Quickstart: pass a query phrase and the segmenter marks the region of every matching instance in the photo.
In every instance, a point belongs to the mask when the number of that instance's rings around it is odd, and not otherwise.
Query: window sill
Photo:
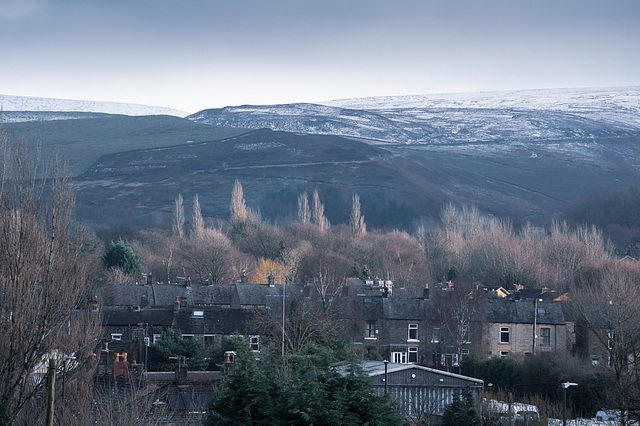
[[[377,340],[377,338],[375,337],[364,337],[365,340]]]

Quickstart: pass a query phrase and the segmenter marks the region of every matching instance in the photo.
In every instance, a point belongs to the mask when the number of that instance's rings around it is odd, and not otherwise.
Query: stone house
[[[486,300],[484,308],[484,318],[482,326],[482,349],[487,357],[515,357],[520,358],[532,354],[551,351],[566,351],[568,339],[567,326],[561,304],[556,302],[544,302],[535,300]]]

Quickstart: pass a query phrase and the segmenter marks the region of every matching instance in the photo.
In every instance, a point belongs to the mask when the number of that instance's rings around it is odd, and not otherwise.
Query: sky
[[[576,87],[640,86],[640,0],[164,0],[0,0],[0,94],[9,95],[123,102],[169,107],[193,113],[204,109],[235,105],[310,102],[358,97]]]

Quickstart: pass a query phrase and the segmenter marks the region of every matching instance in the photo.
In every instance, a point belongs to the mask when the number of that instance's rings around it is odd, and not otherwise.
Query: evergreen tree
[[[106,268],[116,268],[120,269],[125,273],[134,275],[139,274],[141,270],[141,261],[139,257],[132,249],[129,244],[121,239],[119,239],[115,244],[112,240],[110,247],[106,252],[103,259],[103,263]]]
[[[201,353],[201,344],[195,340],[183,340],[181,332],[177,332],[167,329],[161,335],[158,341],[149,347],[148,358],[148,366],[150,371],[173,371],[177,362],[169,357],[177,357],[184,356],[187,360],[187,365],[189,370],[204,370],[206,366],[205,361],[199,358]]]
[[[453,395],[453,402],[444,410],[442,421],[442,426],[480,426],[481,420],[475,408],[475,401],[470,389],[467,387],[462,390],[462,398],[459,392],[455,391]]]

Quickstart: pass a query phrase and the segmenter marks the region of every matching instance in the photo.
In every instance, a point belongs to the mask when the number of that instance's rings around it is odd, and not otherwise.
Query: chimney
[[[140,306],[143,308],[148,306],[149,304],[148,295],[144,294],[141,297],[141,301]]]
[[[186,307],[188,306],[188,302],[187,297],[185,293],[184,292],[180,298],[180,307]]]
[[[179,297],[176,296],[176,298],[174,304],[174,312],[178,312],[180,309],[180,301]]]
[[[186,287],[191,287],[191,279],[189,275],[186,279],[185,283]]]
[[[514,301],[519,301],[521,296],[520,295],[520,291],[518,290],[514,292]]]
[[[153,275],[150,271],[147,275],[146,284],[148,285],[152,285],[153,283]]]
[[[274,281],[275,279],[272,273],[270,273],[268,277],[268,283],[269,287],[274,287]]]
[[[243,283],[247,283],[246,269],[242,269],[242,273],[240,278],[240,282]]]
[[[423,290],[423,299],[428,300],[430,299],[430,290],[428,286],[428,284]]]
[[[389,288],[386,286],[384,286],[382,290],[382,297],[384,298],[388,298],[389,296]]]
[[[303,288],[303,296],[307,298],[308,297],[310,297],[310,290],[311,288],[309,283],[308,280]]]

